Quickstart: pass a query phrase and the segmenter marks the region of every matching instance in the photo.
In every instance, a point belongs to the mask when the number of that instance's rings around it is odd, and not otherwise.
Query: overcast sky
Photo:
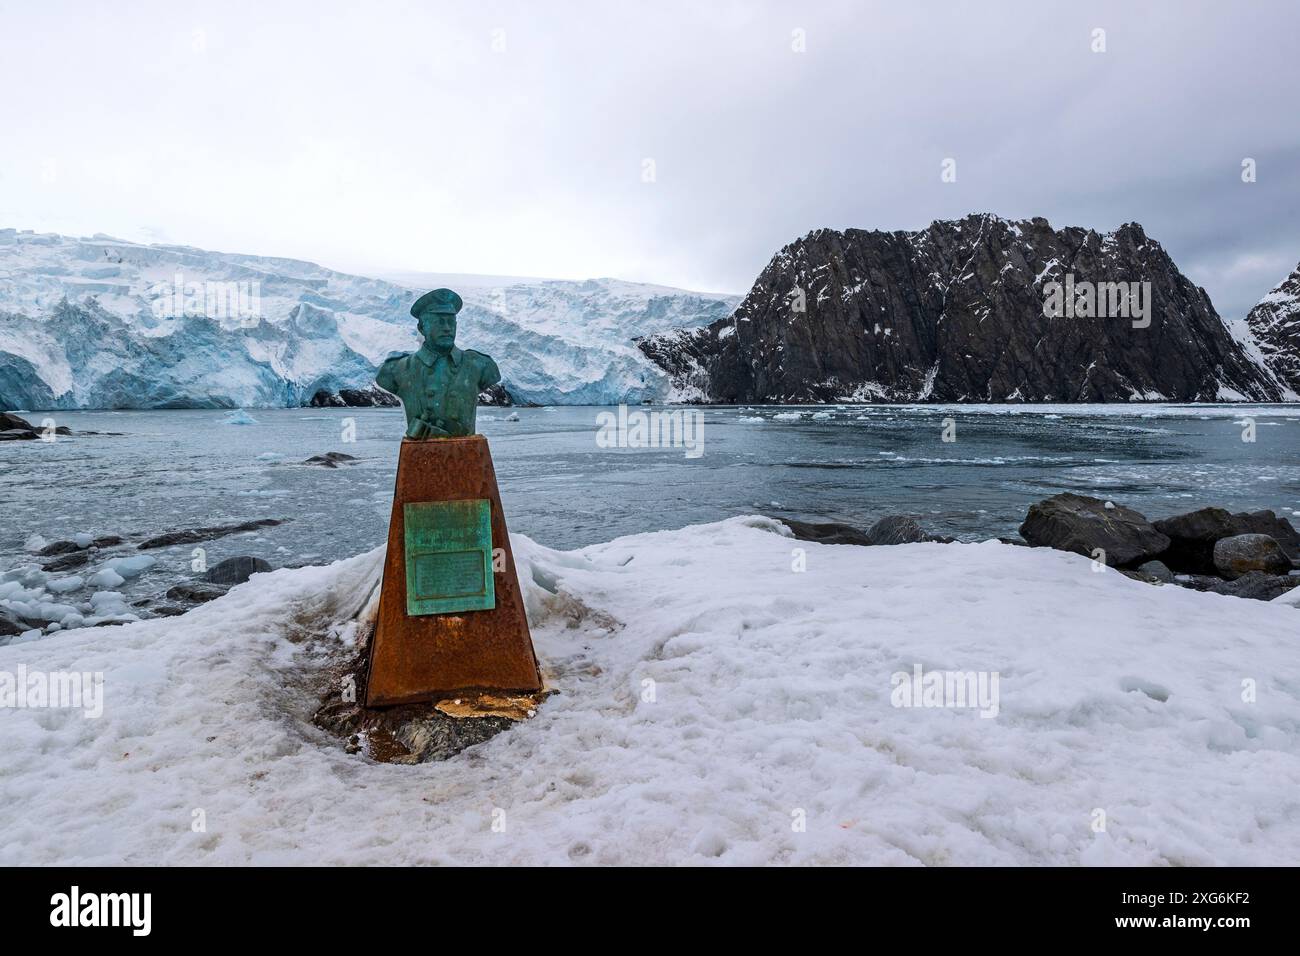
[[[744,292],[777,248],[817,227],[911,229],[974,211],[1110,229],[1139,220],[1229,319],[1240,315],[1300,261],[1300,6],[1289,0],[1197,2],[724,2],[329,2],[96,3],[0,1],[0,225],[304,258],[363,273],[414,270],[564,277],[614,276],[702,290]],[[944,159],[956,159],[957,182],[940,181]],[[1257,162],[1257,182],[1241,182],[1244,158]],[[1105,52],[1093,52],[1097,28],[1105,30]]]

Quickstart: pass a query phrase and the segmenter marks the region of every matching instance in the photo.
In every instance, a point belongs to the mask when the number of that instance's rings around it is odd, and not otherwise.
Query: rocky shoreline
[[[1173,584],[1197,590],[1256,600],[1271,600],[1300,586],[1300,535],[1289,520],[1270,510],[1235,513],[1213,506],[1152,521],[1137,511],[1111,501],[1067,492],[1051,496],[1031,506],[1016,538],[998,538],[1009,545],[1050,548],[1075,553],[1092,559],[1097,570],[1111,568],[1133,579],[1154,584]],[[866,531],[835,522],[811,523],[779,518],[797,539],[821,543],[878,546],[925,542],[951,543],[954,539],[925,532],[913,517],[893,514],[879,520]]]
[[[1300,535],[1290,521],[1269,510],[1234,513],[1213,506],[1152,521],[1134,509],[1111,501],[1064,492],[1032,504],[1017,536],[998,538],[1005,544],[1062,550],[1088,557],[1097,571],[1114,570],[1130,578],[1156,585],[1172,585],[1247,599],[1272,600],[1300,586]],[[0,643],[36,639],[59,630],[124,623],[151,617],[175,616],[221,596],[256,573],[274,570],[265,559],[239,554],[182,580],[166,581],[154,594],[129,602],[118,588],[156,566],[150,551],[223,538],[279,525],[283,519],[266,518],[224,525],[178,530],[132,542],[116,535],[93,537],[87,534],[50,543],[34,535],[27,545],[33,561],[0,573]],[[779,519],[796,539],[824,544],[877,547],[914,543],[954,543],[954,538],[924,530],[912,515],[888,515],[864,530],[844,523]],[[332,452],[301,463],[332,468],[354,463],[350,456]],[[87,600],[75,597],[78,591],[91,594]]]

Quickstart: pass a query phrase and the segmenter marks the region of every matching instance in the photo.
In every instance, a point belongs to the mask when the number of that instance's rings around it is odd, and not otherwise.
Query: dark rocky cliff
[[[669,330],[637,341],[642,351],[671,375],[680,399],[713,402],[932,401],[1108,402],[1138,400],[1277,400],[1279,387],[1229,333],[1204,292],[1182,275],[1162,247],[1133,222],[1105,235],[1081,228],[1054,229],[1044,218],[1013,222],[985,214],[935,223],[920,232],[816,231],[778,251],[732,316],[696,330]],[[1150,326],[1137,329],[1128,318],[1044,317],[1047,286],[1071,274],[1076,283],[1151,282]]]
[[[1300,398],[1300,264],[1296,269],[1253,308],[1246,318],[1247,329],[1258,358],[1277,379],[1282,389],[1290,392],[1283,397],[1293,400]]]

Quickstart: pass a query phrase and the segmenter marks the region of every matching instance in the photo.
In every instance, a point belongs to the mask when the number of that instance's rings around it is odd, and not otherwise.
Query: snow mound
[[[533,719],[444,763],[404,766],[371,763],[311,724],[329,667],[356,652],[357,615],[375,588],[380,550],[327,566],[266,573],[182,617],[76,631],[0,648],[0,670],[104,672],[103,717],[52,709],[14,709],[3,714],[6,756],[0,772],[0,864],[114,864],[707,863],[744,864],[1271,864],[1299,858],[1300,682],[1294,607],[1137,583],[1067,553],[989,543],[866,548],[795,541],[772,519],[751,517],[628,537],[566,553],[513,537],[533,635],[552,695]],[[893,675],[923,669],[998,672],[1001,697],[996,718],[969,708],[893,707]],[[1242,700],[1245,681],[1254,681],[1254,703]]]

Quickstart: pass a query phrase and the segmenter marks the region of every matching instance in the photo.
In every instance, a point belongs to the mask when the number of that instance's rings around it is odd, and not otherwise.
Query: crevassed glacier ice
[[[213,252],[182,246],[139,244],[103,236],[74,238],[0,228],[0,408],[36,410],[63,408],[274,407],[304,405],[318,391],[371,387],[376,366],[391,352],[415,349],[419,343],[408,309],[417,286],[341,273],[305,261]],[[672,327],[704,325],[730,313],[740,298],[606,279],[510,281],[465,285],[459,344],[493,354],[503,371],[506,388],[516,401],[543,404],[609,404],[667,398],[670,384],[631,342],[634,337]]]

